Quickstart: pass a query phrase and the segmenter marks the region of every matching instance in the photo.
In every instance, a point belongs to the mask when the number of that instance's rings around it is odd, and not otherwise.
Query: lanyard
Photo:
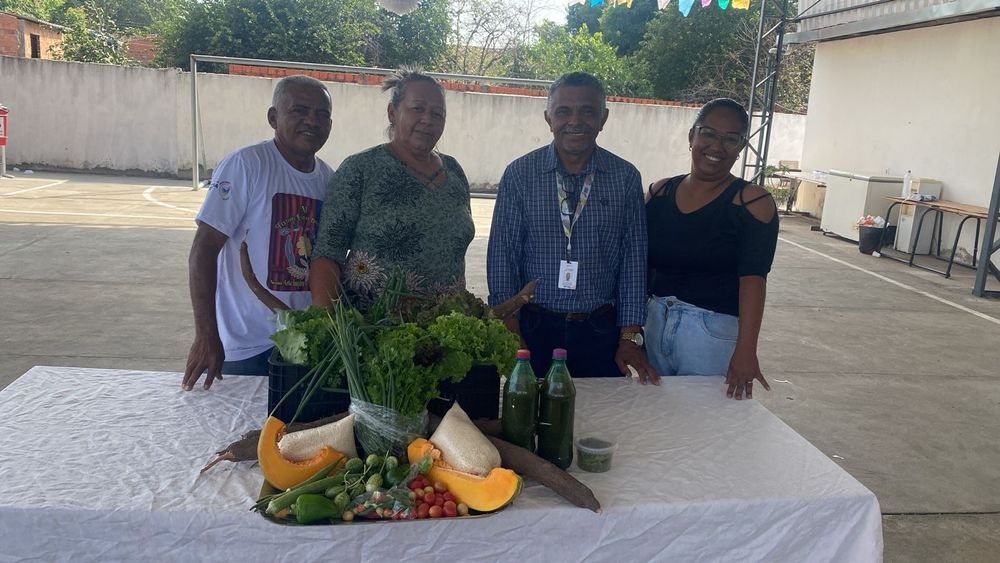
[[[575,210],[571,213],[568,206],[568,196],[565,186],[562,174],[558,172],[556,174],[556,180],[561,218],[564,233],[567,237],[566,258],[569,262],[571,258],[571,240],[573,228],[580,217],[585,206],[588,200],[593,180],[594,173],[591,170],[586,176]]]

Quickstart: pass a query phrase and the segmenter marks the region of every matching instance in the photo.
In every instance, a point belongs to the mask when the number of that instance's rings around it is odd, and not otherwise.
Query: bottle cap
[[[516,355],[516,360],[530,360],[530,351],[526,349],[518,349]]]
[[[557,348],[553,350],[553,359],[560,360],[567,360],[567,350],[563,348]]]

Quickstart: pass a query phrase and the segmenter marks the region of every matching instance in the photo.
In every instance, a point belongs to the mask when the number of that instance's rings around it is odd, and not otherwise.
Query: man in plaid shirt
[[[551,85],[544,115],[553,135],[553,143],[528,153],[508,165],[501,180],[493,217],[487,257],[487,273],[490,305],[495,306],[515,296],[530,281],[537,280],[532,302],[504,321],[532,353],[533,370],[541,377],[547,370],[554,347],[568,350],[568,368],[574,377],[629,375],[629,365],[637,371],[642,382],[660,380],[646,359],[641,330],[645,317],[647,237],[640,173],[632,164],[597,146],[596,139],[608,118],[603,85],[596,77],[576,71],[562,76]]]

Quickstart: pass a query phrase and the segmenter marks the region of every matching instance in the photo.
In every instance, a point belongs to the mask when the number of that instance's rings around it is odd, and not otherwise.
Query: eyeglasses
[[[721,140],[722,144],[728,148],[740,148],[747,142],[743,136],[731,133],[726,134],[722,133],[715,129],[705,125],[696,125],[694,128],[700,137],[711,143]]]

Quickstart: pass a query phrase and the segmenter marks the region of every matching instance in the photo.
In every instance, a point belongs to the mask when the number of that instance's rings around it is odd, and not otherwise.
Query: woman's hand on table
[[[204,388],[209,389],[215,379],[223,380],[221,370],[224,358],[224,351],[221,341],[218,336],[210,337],[196,336],[188,356],[182,387],[186,391],[191,391],[203,373],[207,373]]]
[[[762,386],[769,391],[770,387],[767,381],[761,372],[756,352],[756,350],[742,351],[738,346],[732,357],[727,372],[725,382],[727,386],[727,397],[741,400],[744,396],[748,399],[752,398],[754,380],[759,380]]]

